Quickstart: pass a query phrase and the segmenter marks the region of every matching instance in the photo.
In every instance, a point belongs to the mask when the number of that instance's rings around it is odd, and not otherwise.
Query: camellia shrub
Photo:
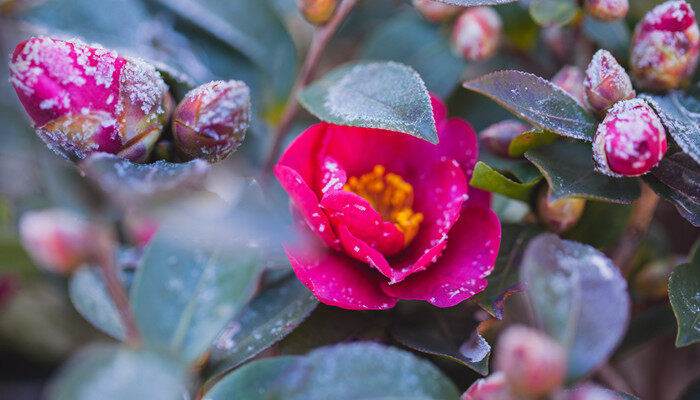
[[[699,1],[668,0],[0,0],[0,46],[2,53],[0,91],[0,399],[287,400],[499,400],[700,399],[700,70]]]

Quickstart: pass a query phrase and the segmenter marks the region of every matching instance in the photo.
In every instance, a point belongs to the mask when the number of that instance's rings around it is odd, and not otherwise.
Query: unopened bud
[[[138,212],[130,211],[125,215],[124,222],[124,228],[125,236],[132,245],[138,248],[142,248],[146,246],[157,232],[159,227],[159,223],[155,220]]]
[[[504,373],[507,382],[513,392],[518,395],[530,398],[542,397],[554,391],[564,383],[567,371],[567,356],[561,345],[542,333],[534,329],[522,326],[511,326],[500,336],[495,358],[496,368]]]
[[[582,71],[578,67],[572,66],[565,66],[552,78],[551,83],[561,88],[575,99],[582,105],[585,105],[584,94],[584,88],[583,84],[584,76]]]
[[[586,10],[593,18],[605,22],[612,22],[623,18],[626,14],[629,8],[628,0],[586,0],[585,4]]]
[[[652,261],[644,264],[634,277],[633,286],[636,294],[643,299],[656,300],[660,300],[666,298],[668,294],[668,283],[675,266],[681,264],[683,260],[681,258],[672,256],[667,258]]]
[[[452,33],[452,40],[455,50],[466,59],[474,61],[487,59],[493,56],[497,51],[501,41],[502,33],[502,23],[501,18],[497,12],[490,7],[475,7],[468,9],[462,13],[454,25]]]
[[[516,120],[505,120],[490,126],[479,134],[480,142],[493,153],[501,157],[510,158],[509,147],[512,140],[519,135],[528,131],[532,128],[531,125],[526,124]]]
[[[667,149],[666,131],[660,119],[651,107],[644,101],[640,99],[633,99],[620,102],[613,106],[603,121],[599,126],[594,140],[593,149],[594,160],[598,171],[612,176],[639,176],[644,174],[659,163]]]
[[[479,379],[471,385],[468,389],[460,398],[460,400],[517,400],[517,397],[511,393],[507,382],[505,376],[502,372],[494,372],[485,378]]]
[[[46,38],[34,38],[19,44],[14,51],[10,65],[10,79],[22,104],[33,121],[38,133],[51,149],[71,160],[76,161],[95,151],[115,154],[136,162],[145,162],[162,130],[166,114],[163,103],[168,88],[153,66],[137,59],[120,57],[116,53],[94,45],[89,46],[79,41],[65,41]]]
[[[335,12],[337,4],[337,0],[298,0],[298,6],[302,14],[306,20],[315,25],[323,25],[328,22]]]
[[[632,41],[631,54],[631,68],[636,83],[641,87],[648,89],[664,90],[677,88],[686,85],[697,67],[700,43],[700,31],[690,4],[682,1],[668,1],[656,7],[646,15],[642,21],[636,27]]]
[[[619,101],[626,100],[634,98],[636,94],[633,88],[631,80],[626,72],[615,59],[613,55],[606,50],[600,49],[593,57],[587,69],[584,83],[585,89],[585,96],[587,104],[596,112],[603,113]]]
[[[571,29],[567,27],[550,26],[548,27],[544,27],[541,31],[541,37],[543,42],[549,51],[560,61],[565,62],[570,56],[576,43],[576,38]]]
[[[446,21],[455,16],[462,8],[462,7],[439,2],[434,0],[413,0],[413,5],[426,19],[434,23],[438,23]]]
[[[554,201],[551,200],[551,191],[547,185],[543,185],[538,194],[537,203],[537,213],[542,223],[550,229],[555,232],[561,233],[573,227],[580,219],[584,211],[586,202],[584,199],[567,197]]]
[[[68,275],[90,259],[92,227],[90,223],[81,216],[67,210],[59,209],[47,209],[38,211],[31,211],[23,214],[19,222],[19,228],[21,241],[25,249],[34,262],[48,271]]]
[[[249,124],[250,102],[249,88],[242,81],[213,81],[196,88],[188,93],[176,108],[173,119],[173,136],[176,147],[181,151],[192,157],[205,159],[211,162],[220,161],[237,149],[242,142]]]

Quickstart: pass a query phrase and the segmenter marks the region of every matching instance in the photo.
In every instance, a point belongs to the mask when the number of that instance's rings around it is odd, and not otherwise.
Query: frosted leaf
[[[692,93],[684,94],[680,92],[673,92],[664,96],[644,94],[639,97],[646,100],[659,115],[668,132],[683,151],[692,157],[700,165],[700,100]]]
[[[406,133],[434,143],[438,141],[431,101],[425,85],[420,77],[412,68],[396,62],[360,62],[339,67],[311,85],[299,94],[299,99],[304,107],[323,121],[340,125],[383,129]]]
[[[672,306],[678,322],[678,332],[676,342],[676,346],[686,346],[700,341],[700,246],[697,242],[689,257],[689,262],[678,266],[674,269],[669,282],[669,295]]]
[[[92,324],[111,336],[121,340],[125,337],[124,330],[121,319],[115,306],[107,291],[99,272],[89,267],[83,267],[74,274],[71,278],[69,286],[69,294],[71,301],[79,313]]]

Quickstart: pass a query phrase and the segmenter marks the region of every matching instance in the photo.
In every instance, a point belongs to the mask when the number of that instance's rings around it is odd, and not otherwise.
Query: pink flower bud
[[[201,158],[214,162],[224,159],[231,153],[236,150],[243,140],[249,124],[250,96],[248,87],[242,81],[213,81],[198,87],[186,94],[175,110],[173,121],[173,138],[177,148],[191,157]]]
[[[79,215],[63,209],[46,209],[38,211],[31,211],[23,214],[19,222],[19,229],[22,244],[29,255],[38,265],[51,272],[67,275],[89,260],[91,248],[91,224]]]
[[[572,66],[565,66],[552,78],[551,83],[559,87],[569,94],[582,105],[585,105],[584,96],[584,89],[583,84],[584,76],[582,71],[578,67]]]
[[[496,52],[501,41],[502,33],[502,23],[500,15],[490,7],[475,7],[469,8],[460,15],[453,28],[452,35],[452,40],[455,50],[466,59],[474,61],[487,59],[493,56]]]
[[[499,156],[509,158],[509,146],[512,140],[519,135],[528,131],[531,129],[531,125],[526,124],[516,120],[505,120],[490,126],[479,134],[480,141],[493,153]]]
[[[656,7],[646,15],[642,21],[637,25],[632,41],[631,62],[632,73],[637,84],[643,88],[662,90],[677,88],[686,85],[697,67],[700,42],[700,31],[697,24],[694,13],[689,4],[682,1],[668,1]]]
[[[322,25],[328,22],[335,12],[337,4],[337,0],[297,0],[299,9],[306,20],[315,25]]]
[[[553,202],[551,200],[551,191],[548,186],[544,185],[538,194],[537,201],[537,214],[541,222],[551,230],[560,233],[569,229],[575,225],[580,219],[585,208],[586,200],[577,198],[563,198]]]
[[[157,221],[141,213],[131,211],[126,213],[123,227],[125,235],[129,242],[129,243],[138,248],[142,248],[146,246],[157,232],[159,227],[159,225]]]
[[[495,372],[485,378],[480,379],[473,383],[469,388],[460,398],[460,400],[517,400],[516,396],[510,392],[505,376],[502,372]]]
[[[629,8],[628,0],[586,0],[585,4],[587,12],[595,19],[606,22],[612,22],[623,18],[626,14]]]
[[[37,128],[37,132],[50,148],[69,159],[75,161],[83,158],[89,153],[97,151],[112,153],[137,162],[145,161],[161,131],[166,113],[162,106],[167,87],[154,67],[138,59],[128,59],[95,45],[90,46],[78,41],[65,41],[46,38],[34,38],[19,44],[14,51],[10,65],[10,79],[21,102]]]
[[[495,358],[496,368],[503,372],[512,391],[518,395],[532,398],[545,396],[561,386],[564,382],[567,371],[567,365],[566,354],[563,348],[557,343],[544,334],[534,329],[522,326],[511,326],[500,337]]]
[[[569,58],[576,43],[576,37],[570,28],[555,26],[550,26],[548,27],[544,27],[541,31],[541,37],[543,42],[549,51],[560,61],[564,62]]]
[[[636,94],[634,90],[630,79],[627,73],[618,63],[612,54],[606,50],[600,49],[593,57],[587,69],[584,83],[586,103],[595,111],[601,113],[605,112],[617,102],[634,98]]]
[[[433,0],[413,0],[413,5],[426,19],[434,23],[438,23],[446,21],[450,19],[458,13],[463,8],[461,7],[440,2]]]
[[[667,149],[666,131],[660,119],[651,107],[644,101],[640,99],[633,99],[620,102],[613,106],[598,128],[593,145],[594,160],[598,171],[612,176],[638,176],[646,173],[662,159]]]

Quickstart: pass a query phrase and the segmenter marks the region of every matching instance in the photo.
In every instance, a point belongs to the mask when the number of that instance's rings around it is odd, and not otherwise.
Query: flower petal
[[[392,285],[382,281],[382,288],[388,295],[404,299],[425,300],[439,307],[449,307],[455,305],[479,292],[485,288],[487,283],[484,278],[492,271],[500,245],[501,229],[497,216],[492,211],[479,206],[469,206],[464,209],[460,218],[450,232],[449,243],[439,260],[427,270],[412,275],[402,282]]]
[[[329,126],[327,123],[320,123],[311,126],[296,138],[283,153],[278,162],[277,166],[285,166],[295,170],[306,183],[311,190],[320,198],[319,167],[324,140],[326,136],[326,132]]]

